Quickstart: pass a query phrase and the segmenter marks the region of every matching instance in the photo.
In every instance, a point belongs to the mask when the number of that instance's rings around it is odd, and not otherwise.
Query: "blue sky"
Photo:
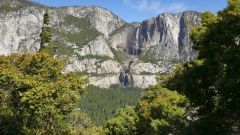
[[[188,10],[192,10],[202,12],[206,10],[208,10],[215,13],[219,10],[220,10],[227,6],[227,0],[32,0],[42,4],[50,6],[86,6],[91,5],[100,6],[106,8],[110,10],[128,22],[139,21],[137,22],[156,16],[161,13],[166,12],[170,12],[174,13],[183,11]]]

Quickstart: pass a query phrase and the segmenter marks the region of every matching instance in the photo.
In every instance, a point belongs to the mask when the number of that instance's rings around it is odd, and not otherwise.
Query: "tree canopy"
[[[82,87],[84,83],[84,79],[73,73],[63,74],[61,71],[64,65],[62,61],[54,58],[50,55],[41,51],[40,53],[23,54],[13,54],[9,56],[0,56],[0,96],[1,94],[0,105],[0,133],[3,134],[66,134],[70,133],[72,126],[66,121],[71,117],[69,117],[76,107],[75,105],[84,91]]]
[[[164,135],[172,133],[175,134],[180,134],[182,130],[186,128],[188,124],[186,117],[187,108],[189,105],[188,99],[185,96],[181,95],[175,91],[171,91],[162,87],[159,83],[159,85],[148,88],[144,93],[143,97],[139,100],[138,104],[134,107],[128,107],[124,109],[120,109],[117,113],[116,117],[108,121],[105,130],[106,134],[112,135],[113,134],[118,135],[122,135],[153,134]]]
[[[199,53],[198,59],[192,62],[188,62],[178,69],[177,74],[173,78],[168,81],[167,86],[170,89],[176,89],[185,94],[190,98],[195,107],[200,107],[198,111],[199,119],[200,124],[198,128],[202,133],[223,134],[235,126],[240,126],[240,85],[240,46],[239,42],[240,28],[240,0],[229,0],[227,8],[221,11],[216,15],[209,12],[202,13],[202,25],[194,27],[191,36],[193,40],[195,49],[197,49]],[[203,125],[209,125],[204,127]]]

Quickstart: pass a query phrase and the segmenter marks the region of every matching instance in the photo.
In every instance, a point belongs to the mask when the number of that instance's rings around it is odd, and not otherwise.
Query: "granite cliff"
[[[192,49],[192,43],[189,36],[191,26],[200,24],[199,12],[188,11],[176,14],[165,13],[138,23],[128,23],[116,15],[104,8],[91,6],[87,7],[75,6],[77,7],[59,7],[57,8],[44,6],[23,0],[4,0],[0,2],[0,30],[1,34],[0,39],[0,54],[5,55],[12,53],[18,53],[38,51],[40,44],[40,40],[39,36],[41,32],[44,11],[48,10],[51,17],[51,22],[53,29],[53,42],[57,47],[55,55],[61,57],[66,57],[70,60],[68,64],[62,71],[67,72],[74,71],[89,78],[89,83],[103,88],[107,88],[114,84],[121,84],[127,86],[131,85],[137,87],[145,88],[156,83],[155,74],[168,72],[176,64],[191,60],[196,58],[197,52]]]

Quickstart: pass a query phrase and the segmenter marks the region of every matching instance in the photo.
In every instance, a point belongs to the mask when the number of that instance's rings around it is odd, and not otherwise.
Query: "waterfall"
[[[128,86],[130,84],[129,75],[130,74],[126,73],[126,71],[124,71],[120,73],[119,79],[120,83],[124,86]]]
[[[135,47],[134,51],[135,49],[135,53],[132,54],[134,55],[138,55],[139,45],[139,30],[140,30],[138,26],[136,33],[136,38]]]
[[[148,47],[148,44],[151,38],[150,36],[150,32],[147,32],[147,37],[146,42]]]
[[[150,32],[147,32],[147,40],[149,41],[151,37],[150,36]]]

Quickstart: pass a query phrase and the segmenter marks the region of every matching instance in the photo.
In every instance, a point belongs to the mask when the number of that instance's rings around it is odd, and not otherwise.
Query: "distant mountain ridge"
[[[104,8],[91,6],[86,7],[81,6],[54,8],[44,6],[24,0],[6,0],[0,2],[0,6],[7,2],[11,5],[8,9],[2,9],[0,13],[0,31],[2,36],[0,38],[0,54],[20,53],[26,50],[33,52],[38,50],[40,45],[40,36],[43,18],[43,14],[47,8],[51,17],[51,21],[53,28],[53,43],[59,46],[55,54],[59,56],[65,56],[69,58],[69,64],[65,67],[64,72],[74,71],[81,75],[86,75],[89,79],[89,83],[103,88],[107,88],[114,84],[130,85],[143,88],[156,84],[155,74],[161,72],[167,72],[176,64],[195,59],[198,53],[192,49],[192,43],[189,36],[190,30],[193,25],[200,25],[200,13],[192,11],[188,11],[176,14],[171,14],[165,13],[153,18],[137,23],[128,23],[116,15]]]

